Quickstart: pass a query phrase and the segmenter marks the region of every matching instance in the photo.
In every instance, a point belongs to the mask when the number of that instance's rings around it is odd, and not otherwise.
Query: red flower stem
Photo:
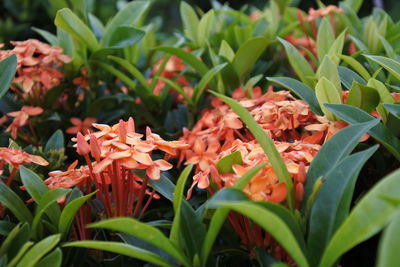
[[[231,213],[228,216],[228,218],[233,227],[239,235],[239,236],[241,240],[245,240],[244,232],[243,232],[242,228],[238,222],[236,217],[235,216],[233,212],[229,212]]]
[[[118,211],[117,207],[119,207],[119,200],[117,196],[118,194],[117,190],[118,190],[117,182],[117,178],[115,174],[116,173],[113,173],[111,166],[108,166],[108,170],[109,176],[111,180],[111,184],[112,188],[111,189],[112,197],[114,204],[114,212],[113,216],[117,216],[117,211]]]
[[[141,207],[145,194],[148,182],[148,177],[146,176],[143,180],[139,194],[137,203],[136,204],[135,211],[134,209],[133,217],[135,217],[138,213]]]
[[[131,172],[129,172],[129,179],[130,197],[128,201],[129,201],[128,205],[128,209],[129,213],[127,214],[133,215],[133,207],[136,196],[134,192],[134,182],[135,184],[134,178]]]
[[[249,247],[253,247],[254,245],[255,238],[254,233],[250,225],[250,221],[247,217],[241,216],[240,216],[242,220],[243,224],[245,228],[245,231],[247,234],[248,239],[249,243],[248,242]]]
[[[121,173],[121,169],[119,163],[116,161],[114,161],[113,164],[114,172],[114,176],[116,176],[117,195],[118,201],[118,205],[116,209],[117,213],[117,216],[123,216],[123,210],[122,212],[123,206],[123,183]]]
[[[129,181],[129,176],[130,170],[126,169],[123,172],[123,208],[124,216],[128,216],[129,212],[128,207],[128,200],[130,192]]]
[[[153,190],[145,205],[142,210],[139,216],[139,218],[141,218],[146,210],[147,210],[148,207],[153,198],[155,191],[156,190]]]
[[[15,167],[13,167],[13,169],[10,174],[6,182],[6,185],[9,186],[11,185],[9,184],[11,184],[18,169]]]
[[[260,226],[257,224],[253,224],[254,233],[255,235],[255,239],[257,246],[262,247],[263,247],[264,243],[263,245],[263,233]]]

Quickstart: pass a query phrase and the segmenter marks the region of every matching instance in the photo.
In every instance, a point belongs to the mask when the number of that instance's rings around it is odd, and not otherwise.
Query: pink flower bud
[[[77,153],[80,155],[85,155],[89,154],[90,150],[90,146],[89,145],[82,134],[79,132],[78,131],[77,138]]]

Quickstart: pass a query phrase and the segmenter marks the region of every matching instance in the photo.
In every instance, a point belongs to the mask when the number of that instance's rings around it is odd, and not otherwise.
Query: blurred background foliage
[[[72,6],[74,2],[85,2],[81,0],[0,0],[0,43],[7,43],[11,40],[24,40],[28,38],[41,38],[30,27],[35,27],[47,30],[51,32],[55,32],[54,19],[56,11],[61,8]],[[159,17],[163,22],[163,32],[168,33],[180,25],[179,10],[179,4],[182,0],[158,0],[153,3],[151,11],[152,17]],[[125,0],[86,0],[89,10],[99,18],[104,23],[120,8],[129,1]],[[372,9],[378,6],[382,7],[396,20],[400,18],[400,1],[396,0],[365,0],[360,13],[361,16],[370,14]],[[218,1],[237,9],[241,9],[252,6],[262,8],[269,2],[265,0],[251,0],[247,1],[237,0],[230,0],[228,1]],[[196,6],[205,11],[212,7],[214,1],[208,0],[187,0],[192,6]],[[293,4],[298,6],[304,10],[307,10],[312,7],[317,8],[317,0],[293,0]],[[324,0],[323,3],[327,5],[332,4],[337,4],[338,0]]]

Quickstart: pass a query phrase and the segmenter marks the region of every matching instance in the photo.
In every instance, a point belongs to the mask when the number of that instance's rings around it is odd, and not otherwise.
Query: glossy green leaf
[[[59,222],[58,226],[58,230],[62,235],[62,237],[66,237],[68,233],[76,214],[81,206],[97,192],[92,192],[92,193],[72,200],[64,207],[61,213]]]
[[[383,199],[382,196],[390,198],[398,198],[398,193],[400,189],[400,170],[399,170],[381,179],[357,204],[353,209],[349,216],[334,234],[325,251],[319,265],[320,267],[331,266],[338,260],[338,258],[350,249],[382,230],[392,218],[398,209],[398,205],[396,206]]]
[[[322,62],[317,71],[317,77],[319,81],[322,77],[324,77],[332,83],[335,87],[339,94],[340,96],[342,92],[341,83],[337,66],[328,56],[324,56]]]
[[[315,93],[314,90],[309,87],[303,83],[296,80],[292,78],[284,77],[267,77],[268,80],[272,82],[276,83],[288,89],[309,104],[310,108],[315,114],[319,115],[323,115],[321,108]]]
[[[203,262],[207,262],[210,252],[221,228],[223,225],[228,215],[229,211],[228,209],[220,208],[215,211],[212,217],[204,240],[201,249],[200,258]],[[265,162],[264,164],[260,164],[254,167],[247,172],[237,181],[236,180],[235,184],[231,187],[242,191],[252,178],[265,166]]]
[[[241,165],[243,163],[242,158],[240,151],[236,151],[222,158],[218,161],[216,165],[218,169],[219,173],[233,173],[232,165],[237,164]]]
[[[334,168],[337,163],[344,158],[349,155],[359,142],[360,138],[371,128],[378,124],[379,119],[374,119],[374,120],[349,126],[344,128],[331,137],[320,149],[318,153],[314,158],[307,172],[307,179],[306,179],[304,195],[302,205],[303,212],[308,199],[313,189],[314,184],[319,177],[324,177],[330,170]]]
[[[189,262],[185,256],[161,231],[154,227],[134,219],[128,218],[115,218],[101,221],[90,225],[89,228],[102,228],[120,232],[128,234],[140,239],[164,251],[186,266],[190,266]]]
[[[44,255],[45,255],[50,251],[57,245],[60,240],[60,235],[56,234],[58,235],[52,235],[42,240],[33,246],[24,256],[16,266],[19,267],[32,267],[36,265]]]
[[[313,265],[317,265],[327,244],[339,225],[337,222],[340,213],[347,214],[352,196],[352,192],[346,197],[345,195],[348,188],[354,189],[355,183],[361,169],[365,163],[379,147],[377,145],[367,150],[353,154],[343,159],[323,177],[324,182],[313,204],[309,218],[308,229],[308,238],[307,245],[309,254],[309,258]],[[341,206],[344,196],[349,200],[345,206]],[[340,218],[340,224],[343,218]]]
[[[59,129],[51,135],[51,136],[48,140],[45,146],[44,151],[46,154],[50,152],[51,151],[56,151],[64,149],[64,137],[63,133],[61,129]]]
[[[400,80],[400,63],[392,59],[385,57],[381,56],[365,55],[363,55],[367,58],[377,63],[383,67],[387,70],[398,79]]]
[[[247,126],[256,139],[260,144],[264,151],[268,157],[275,172],[279,180],[285,183],[288,192],[287,199],[288,204],[291,210],[294,208],[294,201],[293,182],[281,157],[273,142],[269,136],[265,133],[262,127],[258,124],[246,109],[234,100],[226,96],[217,93],[213,93],[231,107],[235,112]]]
[[[105,27],[104,34],[101,40],[101,45],[104,47],[109,47],[111,42],[112,36],[119,26],[125,25],[136,26],[137,23],[142,20],[144,16],[148,10],[151,4],[151,1],[143,1],[137,0],[128,3],[115,15]]]
[[[182,172],[179,177],[176,186],[174,193],[173,203],[174,213],[175,215],[173,221],[169,239],[171,240],[171,241],[176,247],[181,248],[182,246],[180,241],[180,237],[181,213],[181,207],[183,199],[184,190],[185,188],[186,182],[193,168],[193,165],[188,165]]]
[[[373,116],[357,108],[347,105],[341,105],[327,104],[326,106],[329,110],[348,123],[351,124],[366,122],[377,120]],[[400,159],[400,141],[390,131],[390,130],[381,123],[378,124],[367,132],[378,141],[382,143],[399,161]]]
[[[212,29],[214,17],[215,17],[215,14],[213,9],[211,9],[202,17],[198,25],[197,34],[197,41],[198,45],[202,47],[206,45],[208,43],[209,35]]]
[[[256,223],[262,228],[273,236],[276,241],[284,248],[299,267],[305,267],[309,266],[305,253],[301,247],[289,226],[286,223],[279,215],[277,215],[275,210],[271,210],[260,205],[259,204],[247,201],[243,201],[241,202],[235,202],[231,203],[227,202],[220,202],[219,204],[224,207],[232,210],[242,214],[250,219]]]
[[[119,57],[111,56],[109,56],[107,57],[117,63],[123,67],[138,80],[143,87],[147,90],[147,94],[149,95],[153,94],[153,90],[152,89],[149,85],[146,79],[143,75],[140,70],[139,70],[127,60],[124,59]]]
[[[224,63],[219,65],[218,65],[209,70],[207,73],[205,73],[194,89],[193,95],[192,97],[194,105],[196,105],[198,102],[206,87],[211,81],[227,64],[228,63]]]
[[[266,38],[262,37],[256,37],[248,40],[240,46],[233,59],[232,64],[235,71],[239,79],[239,81],[243,81],[244,77],[248,74],[266,48],[268,46],[269,42]]]
[[[75,242],[71,242],[64,245],[64,247],[81,247],[86,248],[97,249],[111,252],[123,255],[134,258],[150,263],[154,264],[157,266],[170,267],[174,267],[175,265],[170,263],[163,258],[152,252],[124,243],[119,242],[97,241],[79,241]]]
[[[199,20],[194,10],[190,5],[183,1],[182,1],[180,5],[180,13],[182,20],[184,30],[185,34],[192,42],[197,43],[198,33],[197,34],[199,24]]]
[[[225,58],[230,62],[232,62],[235,56],[235,53],[229,44],[224,40],[222,40],[218,55]]]
[[[59,42],[58,41],[57,36],[45,30],[34,27],[32,27],[33,32],[34,31],[43,37],[47,42],[53,46],[59,46]]]
[[[175,191],[175,186],[168,177],[162,174],[159,180],[153,180],[149,179],[149,183],[156,191],[167,199],[173,202],[173,195]]]
[[[145,36],[145,32],[141,30],[131,26],[121,25],[123,26],[118,26],[112,34],[111,37],[109,44],[109,47],[114,48],[122,48],[133,45],[137,43]]]
[[[328,55],[334,63],[338,65],[340,63],[340,59],[339,57],[342,53],[345,38],[346,34],[346,30],[345,30],[341,32],[341,33],[335,40],[331,46],[330,51],[329,49]]]
[[[377,24],[371,15],[367,21],[367,22],[364,27],[364,31],[363,36],[365,42],[371,54],[376,54],[379,52],[381,47],[381,43],[379,39],[379,33]]]
[[[341,104],[342,102],[341,95],[339,94],[337,89],[336,89],[334,84],[324,77],[322,77],[318,82],[315,88],[316,96],[319,102],[321,109],[327,118],[331,121],[335,121],[338,119],[323,105],[326,103],[337,104]]]
[[[327,55],[331,47],[335,40],[335,36],[331,25],[328,19],[327,18],[323,18],[318,28],[317,41],[317,52],[319,61],[322,61],[325,55]]]
[[[369,80],[371,77],[371,76],[368,72],[363,65],[353,58],[353,57],[345,55],[340,55],[339,57],[345,62],[362,76],[365,80]]]
[[[298,51],[293,45],[286,41],[280,38],[277,39],[284,45],[290,63],[292,67],[302,82],[309,86],[313,88],[315,84],[314,79],[315,75],[313,70],[309,64],[306,60]]]
[[[0,257],[1,257],[8,253],[9,250],[12,245],[13,245],[13,241],[17,238],[20,233],[24,231],[28,226],[29,229],[29,225],[26,223],[24,224],[20,223],[14,227],[10,232],[5,239],[3,239],[1,244],[0,247]]]
[[[357,73],[350,69],[346,67],[338,66],[338,70],[341,81],[344,86],[348,89],[350,89],[353,83],[353,82],[357,82],[361,84],[366,85],[367,82],[360,76]]]
[[[384,104],[384,107],[393,115],[397,118],[400,119],[400,105],[398,104]]]
[[[378,92],[378,91],[373,88],[360,84],[356,82],[353,82],[353,83],[346,100],[346,104],[357,107],[369,113],[375,110],[380,101],[380,96]]]
[[[400,244],[400,212],[397,211],[390,223],[384,231],[379,244],[377,262],[376,267],[396,266],[400,261],[400,255],[398,251],[398,248]]]
[[[55,25],[69,33],[74,38],[84,44],[93,52],[100,48],[96,38],[93,33],[89,28],[83,21],[68,8],[63,8],[57,12],[55,20]]]
[[[19,250],[18,252],[7,265],[7,267],[14,267],[20,260],[25,254],[34,244],[34,242],[28,241],[27,242],[23,244],[23,245]]]
[[[38,262],[36,266],[57,267],[60,267],[62,263],[62,251],[58,248],[56,248],[56,249],[44,257]]]
[[[35,202],[39,204],[42,198],[49,190],[40,177],[36,173],[31,170],[21,166],[20,171],[21,180],[25,187],[28,192]],[[59,207],[57,204],[53,204],[46,212],[53,224],[57,226],[61,212]]]
[[[358,12],[362,5],[364,0],[345,0],[344,3],[345,3],[351,7],[355,12]]]
[[[26,206],[25,204],[16,193],[11,190],[5,183],[1,182],[0,183],[0,203],[1,203],[11,211],[17,219],[21,222],[26,222],[31,223],[33,219],[33,218],[29,210]]]
[[[14,78],[16,71],[17,59],[16,55],[12,55],[0,61],[0,98],[5,94],[10,87],[11,83]]]
[[[180,58],[187,64],[188,64],[192,67],[197,71],[198,71],[200,75],[204,76],[209,70],[207,66],[199,59],[196,56],[189,52],[184,51],[183,49],[172,47],[165,46],[161,46],[154,49],[178,56]]]

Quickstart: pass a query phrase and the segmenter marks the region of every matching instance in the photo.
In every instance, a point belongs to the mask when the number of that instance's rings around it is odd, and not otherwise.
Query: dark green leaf
[[[20,222],[26,222],[31,223],[33,219],[33,218],[29,210],[24,203],[17,194],[12,191],[5,183],[1,182],[0,183],[0,203],[1,203],[11,211]]]
[[[10,87],[11,83],[14,78],[16,71],[17,59],[16,55],[12,55],[8,57],[7,58],[0,61],[0,98],[5,94]]]
[[[122,25],[123,26],[118,26],[112,34],[111,37],[109,44],[109,47],[114,48],[122,48],[133,45],[133,44],[137,43],[144,37],[145,33],[145,32],[136,28],[135,27]]]

